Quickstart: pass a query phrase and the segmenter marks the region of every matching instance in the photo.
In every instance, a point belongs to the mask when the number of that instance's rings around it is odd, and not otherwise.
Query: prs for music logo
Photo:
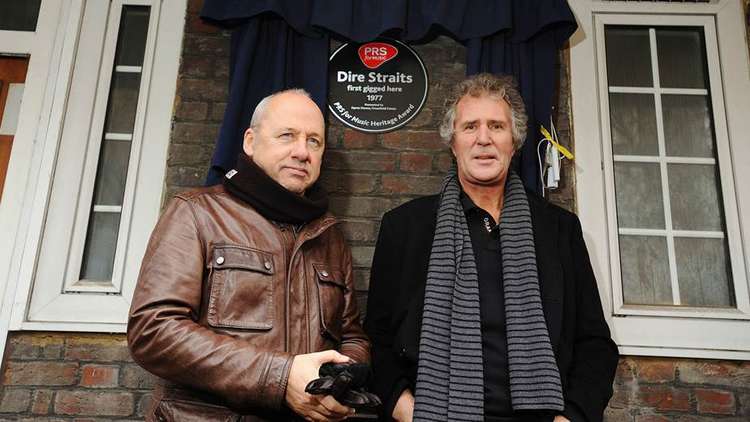
[[[375,69],[397,56],[398,50],[396,47],[390,44],[379,42],[373,42],[362,45],[358,49],[358,54],[361,61],[368,69]]]

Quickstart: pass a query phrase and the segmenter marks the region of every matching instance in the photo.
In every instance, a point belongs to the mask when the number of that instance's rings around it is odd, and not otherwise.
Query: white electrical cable
[[[541,154],[540,156],[539,148],[542,143],[546,141],[546,139],[542,138],[538,143],[536,147],[536,149],[538,160],[539,167],[540,179],[542,185],[542,189],[541,193],[543,198],[545,197],[545,189],[544,168],[542,165]],[[545,150],[545,157],[546,155],[546,148]]]

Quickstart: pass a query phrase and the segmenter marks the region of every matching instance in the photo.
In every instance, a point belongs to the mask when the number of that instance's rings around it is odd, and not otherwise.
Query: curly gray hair
[[[509,105],[511,113],[513,145],[516,151],[521,148],[526,136],[528,119],[523,100],[518,91],[513,77],[505,75],[499,76],[486,73],[481,73],[467,78],[456,84],[445,102],[445,113],[439,129],[440,136],[446,144],[450,145],[453,138],[457,104],[464,97],[468,95],[474,97],[488,96],[494,99],[503,100]]]

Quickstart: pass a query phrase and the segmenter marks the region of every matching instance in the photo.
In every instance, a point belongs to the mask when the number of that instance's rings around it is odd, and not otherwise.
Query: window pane
[[[671,284],[670,280],[666,238],[662,237],[619,235],[624,303],[629,304],[673,304]]]
[[[668,156],[693,157],[714,157],[714,139],[709,98],[705,96],[685,95],[662,95],[662,102],[664,122],[666,152]]]
[[[615,183],[618,226],[622,228],[640,228],[661,229],[665,228],[660,170],[659,165],[650,163],[630,163],[618,162],[614,164],[615,174]]]
[[[709,83],[709,73],[703,27],[643,26],[604,25],[610,128],[614,177],[616,213],[624,304],[724,307],[735,307],[734,286],[730,269],[730,251],[728,245],[717,150],[718,139],[714,126],[714,113]],[[657,82],[661,89],[654,89]]]
[[[115,64],[118,65],[137,66],[141,66],[143,61],[149,22],[149,7],[143,6],[125,6],[122,13],[120,31],[117,48]]]
[[[675,238],[675,249],[681,301],[683,305],[694,306],[714,306],[733,307],[735,304],[732,286],[731,270],[728,250],[725,239],[687,238]]]
[[[41,0],[2,0],[0,3],[0,30],[19,31],[35,31],[37,23],[40,8]]]
[[[132,133],[134,124],[139,92],[140,78],[140,73],[122,73],[116,72],[113,78],[107,113],[107,118],[105,128],[106,133]]]
[[[609,97],[610,101],[610,115],[613,151],[614,155],[658,155],[658,145],[654,96],[650,94],[633,94],[611,93]]]
[[[80,279],[103,281],[108,281],[112,279],[112,274],[121,213],[92,212],[92,217],[89,226],[89,230],[87,236]]]
[[[117,236],[122,208],[126,205],[124,196],[138,102],[143,59],[145,49],[150,8],[141,6],[123,6],[120,24],[118,28],[118,42],[105,119],[105,126],[99,158],[92,204],[92,217],[89,223],[81,273],[82,278],[111,281],[116,252]]]
[[[681,27],[683,28],[668,28],[656,29],[657,52],[658,56],[660,81],[662,87],[669,88],[706,88],[706,73],[705,68],[706,62],[702,29]]]
[[[716,166],[710,165],[682,164],[668,164],[668,175],[673,228],[677,230],[698,230],[723,231],[723,207],[721,199],[719,183]]]
[[[653,86],[653,81],[651,64],[649,35],[648,28],[638,27],[605,26],[605,40],[608,86],[628,86],[649,87]]]
[[[99,164],[94,196],[94,205],[122,205],[127,175],[131,143],[126,141],[111,141],[105,140],[102,145]]]

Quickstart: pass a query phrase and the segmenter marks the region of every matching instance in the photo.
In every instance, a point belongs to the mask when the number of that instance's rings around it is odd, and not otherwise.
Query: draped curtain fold
[[[473,38],[467,42],[467,75],[484,72],[509,74],[515,77],[529,117],[528,122],[527,138],[520,152],[516,156],[514,164],[526,187],[537,192],[542,191],[542,181],[539,174],[540,133],[539,129],[542,124],[549,129],[556,82],[555,68],[558,51],[576,28],[575,20],[566,2],[562,1],[534,0],[513,0],[512,15],[513,29],[509,31],[501,31],[485,37]]]
[[[208,185],[218,183],[225,172],[233,166],[242,145],[242,134],[249,123],[252,111],[260,99],[277,90],[294,87],[305,88],[324,111],[327,99],[327,63],[329,52],[329,38],[333,37],[342,41],[365,42],[385,36],[413,43],[426,43],[438,35],[447,35],[467,46],[467,75],[483,72],[511,74],[516,78],[529,115],[529,136],[518,158],[519,171],[526,186],[535,191],[541,190],[536,151],[539,125],[549,123],[555,83],[555,64],[557,52],[577,26],[566,0],[313,0],[301,2],[297,0],[205,0],[201,15],[205,21],[232,29],[229,98],[206,183]]]

